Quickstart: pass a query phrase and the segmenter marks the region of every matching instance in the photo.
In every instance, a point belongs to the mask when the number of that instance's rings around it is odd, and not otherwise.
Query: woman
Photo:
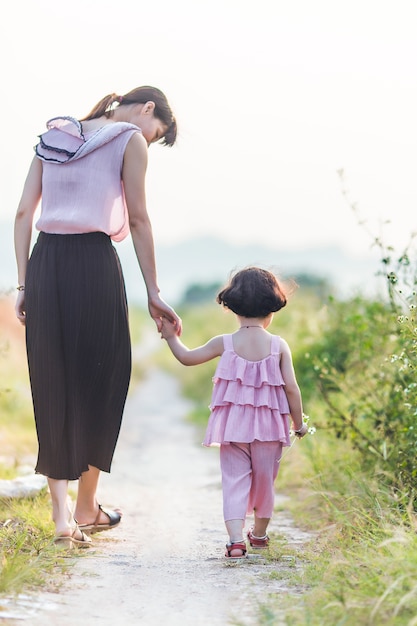
[[[148,146],[159,141],[171,147],[176,139],[177,125],[165,96],[158,88],[138,87],[122,96],[114,94],[104,97],[82,121],[69,117],[54,118],[47,123],[48,130],[41,137],[25,183],[15,219],[15,248],[18,272],[17,318],[26,326],[26,346],[39,448],[36,471],[47,476],[51,496],[56,544],[87,548],[91,542],[90,533],[116,527],[122,518],[119,511],[105,510],[97,503],[96,494],[100,471],[109,472],[120,428],[131,372],[131,350],[124,280],[118,257],[111,241],[122,241],[130,232],[147,291],[149,312],[160,331],[162,317],[169,319],[181,334],[181,321],[173,309],[160,298],[157,281],[152,230],[146,207],[145,180]],[[77,501],[73,515],[67,504],[68,480],[79,480]],[[34,213],[41,199],[41,213],[35,227],[41,232],[29,258]]]

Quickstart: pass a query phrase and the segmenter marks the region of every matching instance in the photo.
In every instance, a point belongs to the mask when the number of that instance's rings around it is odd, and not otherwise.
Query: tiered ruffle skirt
[[[262,441],[279,441],[285,446],[290,445],[289,432],[289,406],[279,365],[279,358],[277,354],[273,354],[260,361],[252,362],[244,359],[231,350],[225,350],[220,360],[213,379],[214,384],[210,408],[211,412],[203,444],[207,446],[234,442],[249,443],[255,440]]]

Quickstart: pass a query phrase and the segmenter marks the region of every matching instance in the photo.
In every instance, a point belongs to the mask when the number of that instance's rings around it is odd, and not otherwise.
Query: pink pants
[[[274,482],[277,477],[282,450],[282,443],[276,441],[268,442],[255,441],[251,443],[232,443],[220,446],[220,460],[222,476],[223,500],[223,506],[224,520],[240,519],[244,520],[247,514],[252,514],[254,510],[258,518],[271,518],[274,507]]]

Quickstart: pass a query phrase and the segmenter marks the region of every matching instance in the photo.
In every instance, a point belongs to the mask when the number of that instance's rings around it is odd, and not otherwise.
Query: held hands
[[[158,294],[148,298],[148,309],[151,316],[154,320],[157,326],[158,332],[162,332],[163,322],[164,320],[172,325],[174,330],[173,335],[181,336],[182,330],[182,320],[170,306],[162,300]]]
[[[176,325],[171,321],[165,317],[160,318],[160,327],[159,331],[161,335],[161,338],[167,340],[177,335]]]

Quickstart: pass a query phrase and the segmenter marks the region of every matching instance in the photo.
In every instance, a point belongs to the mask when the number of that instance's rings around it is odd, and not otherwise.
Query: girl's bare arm
[[[303,410],[301,392],[296,378],[290,349],[287,343],[281,338],[281,360],[280,364],[281,368],[281,372],[285,383],[285,390],[289,405],[291,417],[296,431],[303,429]],[[304,430],[307,431],[307,426]]]
[[[178,361],[187,366],[196,365],[209,361],[221,355],[224,349],[223,336],[217,336],[211,339],[206,344],[190,350],[179,338],[175,332],[175,328],[170,321],[163,319],[162,322],[161,336],[166,340],[171,351]]]

